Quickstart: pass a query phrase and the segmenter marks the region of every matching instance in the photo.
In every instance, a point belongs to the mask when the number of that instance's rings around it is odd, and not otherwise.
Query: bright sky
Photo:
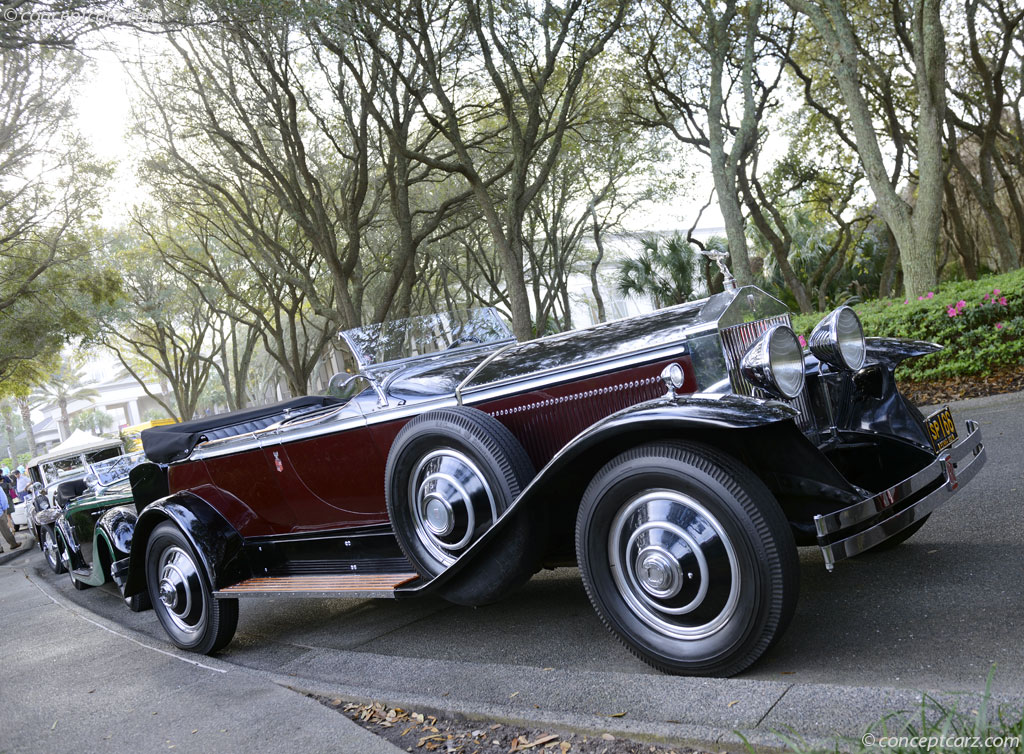
[[[104,207],[104,223],[111,227],[124,221],[133,205],[145,199],[145,192],[136,179],[133,150],[127,135],[134,85],[113,49],[94,49],[89,54],[93,67],[92,75],[79,91],[76,102],[78,128],[92,144],[98,158],[118,162],[117,176],[110,186],[110,192]],[[710,174],[703,164],[696,166],[692,196],[681,196],[675,201],[649,205],[631,214],[627,220],[627,229],[635,231],[660,231],[689,228],[707,197],[712,185]],[[122,56],[152,61],[158,56],[156,39],[124,30],[105,32],[106,47],[116,47]],[[720,227],[724,224],[716,204],[705,211],[700,224],[702,228]]]

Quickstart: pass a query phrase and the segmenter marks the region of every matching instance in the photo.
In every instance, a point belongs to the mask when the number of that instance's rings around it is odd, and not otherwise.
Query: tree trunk
[[[861,87],[860,74],[859,44],[842,0],[822,0],[821,4],[804,0],[784,0],[791,8],[809,18],[831,55],[831,69],[840,90],[856,140],[857,151],[880,212],[892,231],[900,250],[907,294],[913,296],[921,295],[937,286],[935,258],[941,224],[942,188],[944,173],[942,154],[942,124],[945,113],[945,47],[939,0],[915,0],[913,21],[915,77],[915,92],[918,99],[917,128],[918,181],[914,208],[900,197],[890,179],[879,142],[872,113]]]
[[[755,225],[768,241],[772,252],[786,285],[793,294],[802,313],[808,313],[814,310],[808,293],[789,262],[788,257],[791,246],[789,235],[784,239],[778,235],[762,212],[759,198],[754,197],[744,168],[742,166],[738,174],[740,189]],[[776,212],[777,223],[782,221]]]
[[[598,274],[599,267],[603,259],[604,253],[604,249],[599,226],[595,210],[591,206],[591,215],[593,223],[593,234],[597,255],[591,265],[590,275],[591,279],[592,290],[597,310],[597,316],[598,322],[605,322],[607,318],[606,314],[604,301],[600,289]]]
[[[959,204],[956,197],[956,192],[952,182],[947,181],[945,188],[946,201],[945,210],[952,226],[952,232],[951,237],[958,254],[961,260],[966,278],[972,280],[978,280],[977,256],[975,252],[974,244],[967,230]]]
[[[722,118],[725,102],[722,82],[726,57],[730,52],[729,26],[736,13],[735,3],[730,1],[723,16],[709,18],[713,39],[710,46],[711,70],[708,112],[708,134],[712,173],[727,236],[732,272],[739,285],[752,284],[753,279],[745,235],[744,221],[737,191],[737,173],[756,132],[756,122],[753,110],[752,89],[753,44],[760,13],[760,3],[755,0],[750,8],[744,54],[743,84],[744,94],[744,111],[740,127],[729,153],[725,151],[725,128]]]
[[[27,399],[23,397],[17,399],[23,425],[28,443],[30,453],[33,458],[38,454],[38,450],[36,441],[34,436],[31,418],[31,408]]]
[[[8,445],[8,455],[13,459],[16,453],[16,430],[13,419],[13,413],[8,407],[4,409],[3,414],[4,426],[7,437]]]

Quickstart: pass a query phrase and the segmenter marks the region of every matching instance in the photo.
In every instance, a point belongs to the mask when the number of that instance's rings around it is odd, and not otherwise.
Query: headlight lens
[[[791,328],[785,325],[776,325],[765,332],[750,346],[741,360],[740,369],[744,377],[753,384],[781,398],[792,399],[798,396],[804,387],[804,371],[802,351],[797,337]]]
[[[820,360],[840,369],[858,370],[865,364],[866,348],[862,325],[855,311],[847,306],[842,306],[830,313],[813,330],[808,342],[811,352]]]

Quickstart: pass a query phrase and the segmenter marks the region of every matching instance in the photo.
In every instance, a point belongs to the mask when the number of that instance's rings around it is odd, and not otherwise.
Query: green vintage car
[[[63,569],[67,570],[76,590],[99,586],[111,579],[111,565],[129,555],[137,513],[128,476],[129,471],[144,459],[138,454],[133,456],[122,456],[91,465],[89,474],[83,479],[60,483],[55,496],[56,500],[67,502],[54,508],[53,525],[56,551]],[[129,608],[137,612],[150,607],[148,595],[144,592],[124,599]]]

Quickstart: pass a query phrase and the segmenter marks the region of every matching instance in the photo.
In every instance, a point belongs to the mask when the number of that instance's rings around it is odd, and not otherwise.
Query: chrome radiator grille
[[[792,325],[789,313],[752,322],[731,326],[720,331],[731,383],[735,393],[760,398],[769,398],[769,395],[746,380],[740,373],[740,362],[747,349],[758,337],[772,326],[778,324]],[[806,388],[795,399],[784,401],[798,410],[801,414],[795,419],[801,430],[810,430],[815,426]]]

